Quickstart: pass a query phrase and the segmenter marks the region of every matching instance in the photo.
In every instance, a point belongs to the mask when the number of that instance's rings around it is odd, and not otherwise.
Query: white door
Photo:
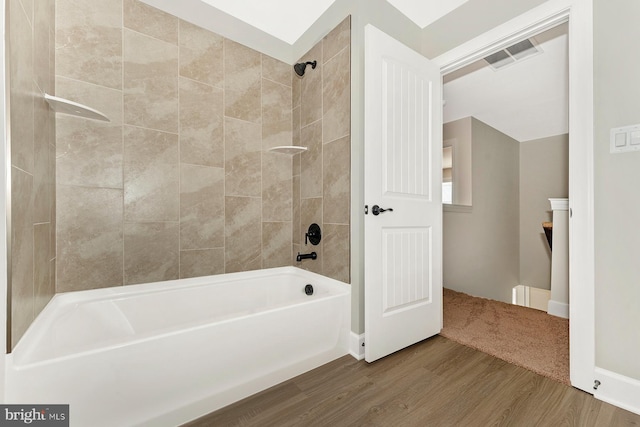
[[[441,164],[442,160],[441,77],[439,68],[419,54],[369,24],[365,30],[365,199],[366,206],[365,226],[365,359],[370,362],[441,332],[442,324],[442,243]]]

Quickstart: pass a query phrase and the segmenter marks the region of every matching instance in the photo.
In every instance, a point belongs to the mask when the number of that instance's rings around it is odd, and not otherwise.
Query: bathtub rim
[[[332,288],[332,292],[328,295],[311,300],[296,303],[300,305],[306,305],[351,294],[351,286],[343,282],[306,270],[293,266],[273,268],[172,280],[79,291],[73,291],[55,294],[54,296],[31,324],[23,336],[11,352],[7,354],[7,367],[19,371],[75,358],[82,357],[139,343],[168,337],[186,332],[205,328],[242,319],[246,315],[221,319],[213,323],[196,323],[188,324],[181,328],[166,330],[153,334],[147,334],[143,336],[72,353],[38,360],[34,362],[21,362],[15,360],[25,346],[28,347],[23,351],[28,354],[32,346],[37,345],[46,329],[37,327],[42,323],[47,322],[54,318],[58,309],[67,305],[96,302],[126,297],[133,297],[149,294],[176,291],[202,286],[228,283],[254,279],[269,278],[286,275],[301,275],[312,280],[322,281]],[[250,315],[261,315],[280,310],[285,306],[280,305],[265,309]]]

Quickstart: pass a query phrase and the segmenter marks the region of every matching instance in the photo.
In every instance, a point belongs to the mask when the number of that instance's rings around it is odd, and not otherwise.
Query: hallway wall
[[[472,147],[472,184],[473,204],[470,210],[458,211],[445,207],[443,223],[443,283],[446,288],[476,296],[507,302],[511,302],[511,289],[518,284],[519,276],[519,149],[518,142],[476,119],[470,117],[461,120],[471,129]],[[447,132],[449,124],[444,125],[444,140],[455,137]]]
[[[551,253],[541,223],[552,220],[552,211],[548,198],[568,198],[568,181],[569,141],[568,134],[564,134],[520,143],[520,272],[520,284],[527,286],[544,289],[550,289],[551,267]]]

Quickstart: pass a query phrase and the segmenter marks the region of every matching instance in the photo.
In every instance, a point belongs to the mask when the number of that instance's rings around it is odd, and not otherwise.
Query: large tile
[[[350,173],[351,169],[350,160],[350,137],[348,136],[323,146],[323,185],[324,211],[323,220],[326,223],[343,224],[350,224]]]
[[[301,243],[301,209],[300,186],[300,176],[294,176],[292,180],[292,214],[293,218],[292,231],[292,243],[297,244]]]
[[[293,243],[295,244],[292,244],[292,262],[288,265],[297,266],[299,267],[301,264],[296,261],[296,257],[299,252],[300,254],[300,246],[301,245]]]
[[[123,147],[122,126],[116,122],[108,123],[69,116],[61,116],[56,119],[57,125],[56,134],[56,163],[57,179],[60,184],[116,188],[122,188],[123,160]],[[111,96],[114,102],[121,99],[121,91],[112,91]],[[111,90],[102,88],[107,91]]]
[[[66,79],[58,79],[57,85],[62,93],[70,93],[70,99],[83,99],[92,98],[96,108],[105,107],[102,111],[112,119],[111,123],[62,115],[56,118],[56,167],[57,179],[59,184],[114,188],[122,188],[123,160],[122,109],[122,92],[94,85],[77,82],[75,90],[67,90],[74,82]]]
[[[261,119],[260,102],[260,91],[261,87],[259,82],[255,82],[243,90],[225,89],[225,116],[255,123],[260,123]]]
[[[301,113],[301,126],[306,126],[322,117],[322,78],[323,71],[322,59],[322,43],[320,42],[305,55],[301,58],[300,62],[317,61],[317,65],[315,69],[308,66],[304,75],[301,79],[300,99]],[[296,105],[294,101],[293,105]]]
[[[256,123],[261,123],[261,53],[235,42],[225,39],[224,43],[225,48],[224,63],[225,109],[226,116]]]
[[[224,38],[210,31],[181,20],[180,23],[180,75],[204,83],[218,87],[223,89],[224,81]]]
[[[179,231],[179,226],[177,222],[159,222],[157,223],[125,223],[124,228],[124,278],[125,284],[131,284],[170,280],[179,278],[179,245],[178,241]]]
[[[332,58],[339,52],[345,48],[350,46],[351,32],[351,18],[347,17],[326,36],[323,40],[323,63],[325,63]]]
[[[224,59],[225,83],[225,89],[238,90],[243,90],[253,83],[261,84],[262,72],[261,62],[263,56],[257,51],[228,39],[224,39],[225,58]]]
[[[273,82],[263,78],[262,89],[262,129],[263,149],[266,150],[275,146],[292,145],[292,122],[291,99],[291,92],[290,88],[281,84]]]
[[[292,78],[292,108],[300,107],[301,101],[301,90],[302,78],[300,77],[294,72]]]
[[[180,251],[180,278],[185,278],[196,277],[220,274],[224,274],[224,256],[225,252],[224,248],[213,248],[215,249],[194,250]]]
[[[293,67],[288,64],[271,57],[263,54],[262,57],[262,77],[281,84],[288,86],[291,91]]]
[[[143,127],[177,133],[179,126],[178,82],[178,47],[174,45],[125,29],[124,36],[124,123]]]
[[[268,152],[263,154],[262,176],[262,220],[266,222],[281,221],[292,221],[292,160],[290,156],[277,153],[270,153]]]
[[[12,341],[14,345],[24,333],[33,320],[34,316],[33,307],[34,277],[33,201],[32,200],[33,176],[13,167],[11,173],[11,190],[13,195],[11,206],[11,273],[12,321]]]
[[[292,145],[297,146],[303,146],[301,139],[300,114],[300,106],[294,108],[292,112]],[[293,156],[293,176],[300,175],[301,169],[301,155],[299,154]]]
[[[123,284],[123,208],[122,204],[123,192],[119,189],[89,188],[58,185],[57,190],[58,206],[57,223],[57,238],[58,242],[57,259],[57,275],[56,292],[64,292],[118,286]]]
[[[225,222],[224,215],[224,169],[181,164],[180,222],[180,250],[195,249],[208,249],[224,246],[224,226]]]
[[[246,197],[225,197],[225,273],[254,270],[262,268],[261,249],[262,237],[261,204],[260,198]]]
[[[225,187],[226,195],[261,197],[261,125],[228,118],[225,121]]]
[[[179,215],[179,175],[178,152],[178,135],[133,127],[125,126],[124,131],[124,198],[125,220],[130,222],[163,221],[178,221]]]
[[[50,206],[49,204],[50,214],[49,216],[51,225],[50,230],[50,245],[49,258],[53,260],[56,256],[56,210],[57,206],[56,199],[56,187],[55,168],[56,170],[55,157],[56,151],[55,146],[50,144],[49,147],[49,157],[50,163],[49,168],[50,176],[49,183],[50,187],[49,191],[50,199]]]
[[[346,283],[350,283],[350,227],[347,225],[325,224],[323,236],[323,274],[327,276]]]
[[[292,109],[292,145],[298,146],[302,146],[301,135],[300,136],[301,126],[300,115],[301,111],[301,107],[299,106]]]
[[[56,20],[55,8],[56,0],[45,0],[49,4],[51,20],[49,30],[49,42],[50,46],[49,51],[49,66],[51,71],[49,75],[49,81],[48,88],[55,88],[55,73],[56,69],[55,65],[56,61],[56,29],[55,18]]]
[[[323,110],[323,141],[326,143],[349,134],[350,132],[350,72],[349,67],[350,61],[349,50],[345,49],[324,65]]]
[[[287,146],[292,145],[291,119],[283,121],[262,125],[262,134],[263,146],[265,151],[271,148],[279,146]]]
[[[122,125],[123,121],[123,93],[121,89],[114,89],[103,86],[72,79],[61,76],[55,76],[55,92],[57,96],[89,106],[103,113],[109,118],[110,122],[105,122],[87,119],[77,118],[77,120],[81,120],[86,123],[103,124],[114,126]],[[72,117],[74,116],[59,115],[58,119],[65,117]]]
[[[180,148],[181,162],[216,167],[224,167],[224,121],[223,90],[193,81],[185,78],[180,78]]]
[[[34,224],[34,311],[36,316],[44,307],[55,294],[55,288],[51,282],[51,263],[49,257],[50,223]]]
[[[34,63],[34,76],[36,84],[41,92],[53,93],[53,89],[50,76],[54,74],[54,69],[50,63],[50,52],[55,50],[55,43],[53,39],[50,40],[50,34],[51,30],[54,25],[55,16],[51,8],[48,0],[39,0],[34,3],[34,18],[33,41]]]
[[[309,198],[307,199],[303,198],[300,203],[301,227],[300,238],[303,245],[304,245],[305,235],[310,225],[314,223],[318,224],[322,228],[323,223],[322,219],[323,211],[323,198]],[[312,247],[310,243],[307,246]]]
[[[11,164],[29,173],[33,173],[34,163],[34,101],[32,32],[31,27],[19,0],[11,0],[10,9],[9,34],[11,40],[10,47],[10,90],[9,94],[11,105],[10,118],[11,140]]]
[[[263,123],[274,123],[284,121],[291,121],[291,88],[287,86],[264,79],[262,81],[262,105]]]
[[[303,145],[309,149],[301,154],[301,169],[300,173],[301,181],[301,198],[321,197],[323,192],[322,167],[322,121],[318,121],[301,129],[301,138]]]
[[[262,227],[262,246],[263,268],[271,268],[292,265],[293,258],[291,251],[292,247],[291,242],[292,226],[291,222],[263,222]]]
[[[117,89],[122,88],[122,30],[123,9],[121,1],[87,0],[57,0],[55,5],[56,17],[56,74]]]
[[[49,261],[50,265],[49,274],[50,272],[50,286],[52,290],[54,295],[55,295],[56,289],[56,275],[57,277],[56,270],[56,262],[57,262],[56,258],[54,258]]]
[[[36,0],[19,0],[19,2],[16,2],[18,7],[22,6],[22,10],[23,9],[29,23],[30,28],[33,24],[34,6],[34,1]]]
[[[56,120],[53,114],[44,100],[40,98],[35,98],[34,114],[34,168],[33,173],[34,223],[40,223],[49,222],[51,213],[50,206],[52,196],[51,191],[52,187],[50,183],[51,176],[50,167],[55,167],[55,162],[50,160],[50,147],[49,120]]]
[[[137,0],[123,0],[124,13],[123,18],[124,27],[173,44],[178,44],[178,27],[179,19],[174,16],[141,2]]]

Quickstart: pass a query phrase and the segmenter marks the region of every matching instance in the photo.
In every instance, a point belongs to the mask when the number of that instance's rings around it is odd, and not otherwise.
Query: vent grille
[[[526,39],[485,57],[484,59],[495,71],[506,66],[533,55],[542,52],[539,48],[534,45],[531,39]]]

